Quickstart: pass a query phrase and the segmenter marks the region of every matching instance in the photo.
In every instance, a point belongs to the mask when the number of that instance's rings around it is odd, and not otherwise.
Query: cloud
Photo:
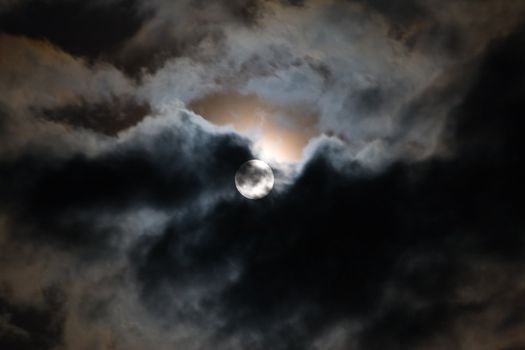
[[[457,294],[470,288],[469,283],[484,281],[483,272],[472,268],[480,259],[497,270],[510,259],[522,267],[519,257],[523,241],[518,231],[522,224],[517,211],[504,210],[519,202],[520,194],[516,192],[521,177],[516,171],[519,162],[503,149],[522,149],[521,140],[510,135],[519,128],[519,119],[513,119],[511,114],[519,100],[518,95],[502,91],[511,100],[485,99],[482,91],[492,91],[493,69],[486,68],[495,60],[517,59],[514,38],[491,49],[478,70],[478,78],[459,107],[450,111],[456,121],[472,132],[472,139],[463,137],[463,127],[456,125],[454,135],[458,142],[454,158],[410,163],[400,162],[379,173],[371,173],[356,161],[341,169],[342,160],[328,157],[326,152],[320,152],[310,158],[296,181],[283,196],[269,198],[264,210],[245,203],[223,203],[215,214],[221,219],[208,216],[204,222],[214,222],[206,240],[193,242],[176,224],[157,241],[139,265],[145,280],[146,300],[159,300],[156,288],[149,288],[154,280],[165,280],[151,272],[162,273],[162,266],[171,266],[164,276],[171,285],[185,285],[184,272],[190,273],[190,280],[203,276],[212,276],[222,262],[227,267],[232,259],[241,269],[237,277],[226,286],[217,302],[218,313],[229,321],[219,334],[223,336],[240,336],[243,344],[258,347],[304,348],[333,327],[349,322],[359,322],[362,328],[357,334],[359,348],[415,348],[461,343],[463,348],[479,348],[483,342],[468,343],[468,332],[484,332],[464,325],[467,320],[486,310],[489,321],[483,326],[492,329],[498,322],[489,310],[494,308],[513,309],[513,302],[497,305],[490,296],[479,296],[480,300],[458,299]],[[485,127],[499,125],[490,134],[500,136],[496,153],[479,152],[476,145],[493,147],[494,143],[486,143]],[[518,334],[509,338],[491,338],[491,344],[516,343],[523,341]],[[510,117],[496,124],[501,112]],[[209,310],[215,310],[213,301],[205,300]],[[517,74],[507,63],[508,74]],[[188,256],[179,252],[195,252]]]
[[[20,35],[38,39],[44,38],[63,49],[68,53],[92,59],[102,58],[108,56],[141,28],[142,23],[147,16],[136,11],[137,4],[134,0],[96,1],[88,4],[78,1],[56,0],[41,2],[37,1],[9,2],[7,7],[3,3],[0,22],[0,31],[14,35]]]
[[[4,39],[8,46],[34,47],[30,54],[45,62],[58,62],[43,77],[41,68],[23,65],[29,48],[15,50],[22,59],[19,63],[12,53],[5,64],[11,74],[17,70],[34,72],[26,77],[21,75],[14,78],[27,80],[27,88],[6,86],[7,100],[26,105],[35,104],[59,109],[58,114],[71,112],[63,105],[102,104],[113,105],[115,101],[138,96],[138,104],[160,109],[176,100],[191,105],[211,95],[226,91],[256,96],[275,108],[307,108],[319,116],[316,133],[336,133],[347,141],[354,155],[363,155],[380,143],[393,150],[375,158],[381,161],[400,158],[418,159],[442,153],[446,147],[440,138],[450,100],[433,102],[432,109],[425,101],[450,74],[461,74],[466,85],[470,77],[466,69],[492,38],[505,35],[518,23],[523,9],[519,2],[507,2],[502,7],[493,1],[474,3],[466,1],[445,3],[437,7],[433,2],[411,1],[401,7],[382,1],[350,1],[262,2],[249,0],[204,4],[198,1],[130,3],[121,0],[74,7],[74,2],[54,1],[38,4],[32,2],[7,6],[3,15],[6,19],[4,32],[48,40],[56,46],[15,38]],[[91,22],[81,28],[59,19],[52,27],[39,20],[28,23],[16,19],[39,17],[44,13],[70,18],[80,18],[79,23],[95,16],[100,23]],[[60,91],[46,84],[44,89],[34,89],[39,84],[33,76],[47,82],[52,74],[59,87],[68,86]],[[98,38],[118,20],[119,30],[102,42],[108,45],[96,45]],[[465,89],[458,88],[454,93],[449,85],[446,89],[449,99],[460,100]],[[60,52],[59,48],[87,58],[94,66]],[[137,122],[145,113],[140,113],[129,118]],[[495,13],[505,17],[507,21],[499,21]],[[123,123],[112,131],[132,124]],[[69,31],[57,30],[66,25]]]
[[[296,4],[243,2],[208,4],[196,2],[167,3],[156,1],[136,32],[110,42],[124,51],[168,45],[148,40],[165,28],[185,45],[160,64],[156,62],[136,80],[93,57],[104,57],[107,48],[97,46],[90,63],[69,53],[65,44],[2,34],[1,74],[10,78],[0,83],[0,126],[3,150],[0,155],[0,343],[3,347],[80,349],[213,348],[342,349],[518,349],[523,346],[523,245],[521,139],[525,76],[522,27],[507,35],[514,23],[493,23],[486,17],[494,2],[445,4],[443,12],[418,0],[406,12],[380,1],[321,1]],[[310,142],[302,162],[291,169],[275,167],[279,188],[261,201],[249,201],[234,190],[234,173],[243,162],[254,157],[252,141],[228,127],[216,127],[184,106],[219,90],[254,96],[282,111],[297,105],[319,110],[319,131],[333,131]],[[460,54],[444,51],[440,42],[430,50],[426,35],[441,37],[441,14],[451,11],[453,22],[475,7],[483,15],[461,29]],[[191,24],[198,9],[208,26],[181,32],[179,27]],[[401,37],[392,34],[392,20],[403,26]],[[480,27],[491,22],[489,35]],[[444,54],[434,58],[433,49]],[[215,30],[221,39],[212,41]]]
[[[45,121],[55,118],[77,127],[82,126],[97,128],[97,120],[108,128],[110,124],[115,124],[105,110],[124,113],[123,119],[134,119],[128,115],[134,113],[134,106],[138,107],[139,118],[147,110],[140,111],[140,106],[148,106],[147,102],[135,98],[135,88],[132,82],[113,66],[101,63],[90,65],[80,58],[74,57],[47,42],[4,34],[0,34],[0,47],[5,54],[0,59],[0,75],[7,77],[0,82],[1,140],[0,153],[4,156],[18,153],[25,148],[35,147],[40,148],[47,147],[53,149],[53,153],[67,153],[73,149],[84,150],[88,147],[95,151],[104,144],[104,139],[88,132],[75,133],[74,137],[64,132],[64,125]],[[91,121],[78,119],[87,117],[85,113],[96,114]],[[113,131],[127,125],[127,121],[112,127]]]
[[[510,3],[500,8],[490,1],[477,5],[469,2],[449,3],[438,6],[415,1],[404,7],[395,7],[379,1],[310,1],[298,7],[290,6],[277,2],[267,2],[260,7],[255,27],[242,25],[234,21],[211,21],[217,30],[203,36],[203,40],[194,40],[190,50],[180,52],[154,72],[145,75],[140,94],[157,106],[177,98],[190,105],[222,91],[237,91],[246,95],[256,95],[270,105],[290,108],[305,107],[319,114],[317,133],[335,132],[346,139],[354,154],[359,154],[373,144],[383,143],[396,149],[382,158],[423,158],[433,154],[442,153],[444,146],[440,139],[448,105],[461,99],[469,80],[472,63],[491,39],[509,33],[519,20],[519,16],[510,15],[522,13],[522,7],[516,3]],[[426,106],[430,95],[447,80],[456,84],[454,91],[451,86],[446,86],[447,101],[431,101],[432,107]],[[490,14],[496,11],[509,14],[508,21],[503,23]],[[459,86],[457,77],[449,77],[453,75],[461,75],[465,85]],[[476,13],[469,22],[463,19],[472,17],[468,13]],[[401,15],[405,16],[402,21],[393,21]],[[199,34],[200,27],[190,32]]]
[[[79,103],[75,103],[64,105],[54,109],[44,109],[35,113],[42,114],[43,118],[56,122],[93,130],[103,134],[111,135],[115,135],[119,132],[128,128],[140,122],[143,118],[152,113],[150,106],[146,102],[138,101],[128,95],[123,95],[119,96],[114,96],[105,101],[98,102],[88,101],[81,99]]]

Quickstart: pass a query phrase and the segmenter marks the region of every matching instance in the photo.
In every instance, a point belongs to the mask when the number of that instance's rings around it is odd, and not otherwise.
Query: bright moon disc
[[[235,184],[239,192],[245,197],[251,199],[259,199],[265,197],[272,190],[274,183],[274,176],[271,167],[266,163],[260,160],[250,160],[243,164],[236,173],[235,178]]]

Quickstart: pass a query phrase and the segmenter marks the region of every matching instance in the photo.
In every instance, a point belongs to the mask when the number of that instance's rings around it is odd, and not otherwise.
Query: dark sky
[[[109,0],[0,0],[0,349],[11,350],[271,350],[525,350],[525,168],[522,164],[525,148],[525,2],[518,0],[345,0],[217,0]],[[273,167],[276,184],[269,196],[256,200],[246,199],[235,189],[234,174],[245,161],[260,157]]]

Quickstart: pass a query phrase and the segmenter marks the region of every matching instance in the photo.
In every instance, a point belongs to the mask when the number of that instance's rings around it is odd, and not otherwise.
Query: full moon
[[[268,195],[272,189],[274,184],[274,176],[271,167],[266,163],[260,160],[255,159],[246,162],[237,170],[235,177],[235,184],[239,192],[245,197],[249,199],[259,199]]]

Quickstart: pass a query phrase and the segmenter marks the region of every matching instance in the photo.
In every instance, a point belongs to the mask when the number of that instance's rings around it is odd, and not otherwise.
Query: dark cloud
[[[63,322],[62,314],[61,310],[62,306],[62,301],[60,295],[55,291],[49,289],[44,292],[46,296],[46,304],[44,308],[36,308],[31,306],[27,306],[12,304],[2,298],[0,300],[0,345],[4,348],[9,349],[26,350],[37,349],[50,350],[60,345],[61,341]]]
[[[88,3],[74,0],[54,0],[50,1],[31,1],[15,2],[0,12],[0,32],[49,41],[71,54],[87,58],[91,62],[99,60],[111,62],[136,78],[144,70],[155,70],[170,58],[190,54],[193,46],[209,37],[220,39],[219,29],[213,34],[213,11],[225,11],[235,20],[248,25],[256,21],[260,13],[260,1],[248,0],[222,1],[214,5],[199,0],[191,1],[174,6],[177,11],[171,19],[165,18],[166,12],[172,10],[170,3],[160,1],[150,6],[134,0],[96,1]],[[128,43],[148,23],[159,27],[158,37],[126,49]],[[171,32],[170,21],[183,21],[195,27],[193,33],[186,30],[182,33]],[[199,12],[204,15],[196,27],[192,20],[198,20]],[[196,18],[190,20],[186,19],[186,13],[194,13]],[[162,19],[155,25],[156,18]],[[225,17],[224,22],[230,17]]]
[[[105,212],[117,212],[130,207],[151,206],[160,208],[181,206],[192,197],[196,197],[204,188],[208,190],[221,189],[233,190],[232,179],[238,166],[252,157],[245,140],[227,134],[211,136],[197,128],[195,138],[189,139],[182,130],[159,130],[150,151],[133,145],[89,158],[83,155],[75,155],[65,161],[61,158],[43,154],[33,154],[21,155],[14,160],[0,163],[0,176],[4,185],[0,195],[4,204],[3,209],[8,211],[15,221],[36,229],[29,232],[46,235],[42,239],[79,243],[91,243],[98,245],[115,233],[109,228],[98,228],[95,217]],[[195,154],[199,154],[201,158],[192,165]],[[192,122],[185,118],[187,124],[191,127]]]
[[[106,2],[97,1],[88,3],[71,0],[59,0],[55,1],[24,1],[16,3],[0,14],[0,31],[10,34],[19,35],[48,40],[72,54],[95,59],[113,51],[138,31],[146,16],[139,16],[136,7],[136,2],[132,0],[121,0]]]
[[[82,100],[75,104],[67,105],[52,109],[45,109],[42,111],[35,110],[35,114],[39,115],[48,120],[73,126],[89,129],[107,135],[115,135],[120,131],[127,129],[135,125],[152,112],[151,107],[145,102],[136,101],[132,96],[114,96],[107,101],[93,102]]]
[[[251,345],[262,348],[272,345],[285,349],[304,348],[327,328],[344,320],[367,319],[369,315],[379,315],[368,322],[360,338],[363,349],[411,349],[427,343],[438,336],[454,341],[454,326],[465,314],[474,317],[491,306],[491,300],[458,303],[453,297],[462,286],[469,259],[479,255],[488,261],[522,261],[524,239],[522,234],[523,220],[519,210],[523,191],[520,161],[517,156],[525,146],[514,133],[522,129],[518,116],[523,107],[522,84],[525,79],[517,63],[524,58],[514,49],[517,38],[512,37],[492,47],[478,70],[479,77],[462,104],[451,112],[450,119],[455,124],[456,156],[451,159],[431,160],[415,164],[400,163],[379,174],[371,175],[357,163],[347,174],[332,166],[327,150],[319,149],[288,192],[271,196],[259,205],[244,201],[222,202],[205,218],[172,223],[163,235],[152,242],[139,241],[142,257],[132,259],[138,263],[138,279],[145,293],[146,303],[158,303],[159,281],[182,285],[212,278],[228,261],[234,261],[241,270],[239,277],[217,297],[212,293],[203,301],[210,311],[215,308],[229,321],[223,331],[227,334],[260,334],[261,343]],[[385,293],[390,287],[413,297],[385,301]],[[203,229],[197,222],[214,223],[204,227],[205,233],[198,241],[191,238],[193,231]],[[498,92],[492,87],[500,80],[510,84]],[[495,63],[507,63],[496,70],[486,68]]]
[[[197,60],[210,60],[214,57],[202,57],[198,49],[202,45],[212,45],[219,55],[223,48],[224,38],[223,27],[232,24],[249,27],[255,25],[262,13],[262,2],[258,0],[244,0],[209,2],[198,0],[176,3],[168,1],[159,1],[150,6],[145,5],[148,11],[152,11],[153,16],[140,36],[131,41],[112,57],[113,61],[131,75],[140,77],[140,73],[157,71],[168,61],[173,58],[190,56]]]
[[[417,295],[426,299],[426,306],[413,313],[408,305],[402,305],[397,309],[389,310],[385,320],[378,324],[383,330],[374,329],[370,331],[367,342],[371,348],[384,348],[387,344],[400,344],[400,348],[410,347],[404,341],[424,341],[435,332],[446,333],[461,314],[477,315],[490,305],[491,300],[470,304],[453,303],[451,296],[463,282],[461,274],[461,261],[457,262],[457,258],[464,258],[470,254],[481,255],[487,259],[510,261],[518,259],[522,265],[523,243],[522,229],[524,222],[517,210],[520,199],[525,193],[521,181],[523,174],[515,152],[524,149],[525,144],[514,133],[522,129],[521,118],[516,117],[524,107],[521,84],[525,81],[525,76],[517,62],[524,55],[517,42],[523,41],[523,32],[493,44],[480,67],[478,79],[459,108],[452,112],[451,121],[454,125],[458,156],[455,160],[434,164],[425,171],[421,188],[417,191],[422,197],[417,201],[418,207],[407,211],[414,217],[418,216],[424,220],[418,228],[420,236],[436,231],[434,237],[439,241],[424,239],[432,245],[419,252],[429,257],[444,248],[444,255],[430,266],[418,266],[410,279],[401,281]],[[514,305],[507,305],[508,312],[513,309]],[[501,90],[495,91],[494,86],[500,86]],[[434,219],[430,213],[435,213]]]
[[[426,8],[417,0],[409,0],[402,3],[397,3],[385,0],[349,0],[349,1],[361,4],[370,8],[385,16],[393,24],[397,26],[403,26],[410,23],[427,18],[429,14]]]

